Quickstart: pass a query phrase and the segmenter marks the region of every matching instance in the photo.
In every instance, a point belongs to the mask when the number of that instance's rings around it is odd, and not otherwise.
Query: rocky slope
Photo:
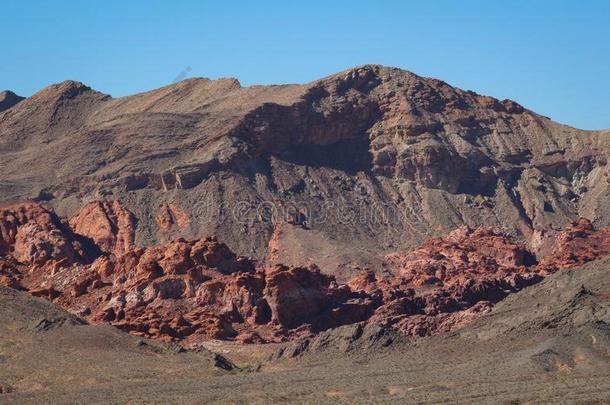
[[[601,259],[571,270],[559,271],[538,284],[510,296],[477,321],[455,333],[408,342],[392,332],[372,326],[349,325],[323,333],[316,337],[278,345],[247,345],[238,347],[276,353],[272,361],[227,372],[219,367],[230,364],[204,350],[188,352],[124,334],[107,326],[88,326],[49,303],[17,291],[0,287],[0,363],[0,403],[122,403],[131,402],[164,403],[172,402],[191,403],[389,403],[607,403],[610,398],[608,351],[610,347],[610,259]]]
[[[314,334],[343,325],[363,323],[390,328],[409,336],[433,335],[459,328],[489,311],[493,305],[508,295],[538,282],[561,268],[574,267],[610,254],[610,228],[595,230],[588,220],[582,219],[567,226],[565,230],[545,233],[544,243],[552,253],[539,258],[505,233],[491,228],[458,228],[446,237],[429,240],[409,254],[394,253],[386,257],[383,269],[362,271],[347,283],[339,283],[334,276],[324,274],[314,265],[307,267],[267,264],[237,255],[214,237],[189,241],[182,239],[147,248],[136,247],[133,243],[137,218],[118,202],[91,202],[69,220],[61,219],[51,210],[36,203],[16,203],[0,209],[0,283],[50,300],[94,324],[109,323],[134,335],[179,342],[189,347],[213,339],[228,339],[248,343],[278,342]]]
[[[540,283],[508,297],[481,318],[458,332],[406,344],[397,336],[380,328],[347,326],[326,332],[316,337],[289,343],[277,350],[269,370],[283,368],[282,377],[289,381],[306,381],[311,388],[305,391],[286,384],[282,394],[290,397],[301,395],[295,402],[390,403],[556,403],[607,402],[610,397],[610,363],[608,353],[610,346],[610,260],[602,259],[571,270],[564,270],[550,276]]]
[[[95,391],[106,385],[115,387],[121,384],[137,384],[144,379],[163,379],[171,376],[177,368],[185,378],[199,378],[220,375],[234,367],[229,361],[204,349],[188,353],[181,348],[130,336],[112,327],[86,325],[84,321],[46,301],[0,285],[0,364],[0,403],[20,403],[31,402],[26,398],[34,393],[58,396],[50,403],[61,403],[72,402],[60,399],[61,395],[68,395],[76,389],[87,392],[91,400],[96,397]]]
[[[95,200],[118,200],[139,219],[133,242],[138,246],[149,246],[182,237],[192,240],[215,234],[240,254],[266,260],[270,241],[277,245],[273,262],[296,266],[318,263],[325,274],[335,274],[343,282],[354,276],[353,265],[381,266],[383,254],[410,249],[432,237],[442,236],[462,225],[504,228],[521,241],[530,241],[540,230],[561,226],[580,217],[589,218],[596,227],[608,226],[610,219],[608,208],[610,138],[607,132],[584,131],[560,125],[509,100],[502,101],[455,88],[443,82],[391,68],[367,64],[305,85],[259,86],[243,87],[234,79],[191,79],[146,93],[116,99],[76,82],[64,82],[47,88],[0,113],[0,173],[0,201],[31,199],[47,203],[63,216],[71,217],[84,205]],[[288,219],[298,217],[302,226],[276,230]],[[279,232],[282,240],[272,239]]]

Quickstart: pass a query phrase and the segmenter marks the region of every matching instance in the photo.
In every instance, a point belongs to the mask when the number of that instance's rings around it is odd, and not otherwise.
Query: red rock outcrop
[[[280,246],[280,242],[282,238],[283,234],[283,223],[279,221],[279,223],[275,225],[272,233],[268,243],[268,254],[267,261],[272,264],[277,263],[279,259]]]
[[[584,218],[580,218],[579,220],[571,223],[554,238],[550,252],[542,259],[537,267],[538,272],[551,273],[563,268],[570,268],[579,266],[585,263],[610,254],[610,228],[606,228],[596,231],[590,221]]]
[[[174,203],[163,203],[160,208],[155,219],[160,229],[165,232],[170,232],[175,226],[179,229],[184,229],[190,224],[190,219],[187,213]]]
[[[264,297],[271,311],[271,322],[288,329],[305,326],[313,331],[323,330],[332,327],[364,320],[369,317],[374,303],[366,295],[354,292],[347,286],[338,286],[333,276],[323,275],[316,266],[302,267],[290,267],[279,264],[267,269],[265,273],[266,286],[264,292]]]
[[[353,311],[361,305],[349,299],[357,299],[359,294],[353,294],[346,286],[338,287],[333,277],[321,274],[318,268],[290,268],[280,265],[268,269],[255,267],[255,263],[245,258],[236,256],[223,244],[212,237],[204,240],[190,241],[178,240],[159,247],[132,250],[115,260],[103,255],[87,267],[78,266],[51,274],[45,274],[44,282],[38,274],[24,274],[22,284],[94,323],[109,323],[134,334],[166,340],[180,340],[188,343],[213,338],[236,338],[243,341],[280,341],[294,334],[306,334],[347,323],[366,320],[365,311]],[[36,287],[43,284],[49,287],[44,291],[38,291]]]
[[[87,251],[86,241],[72,232],[68,225],[60,220],[53,212],[36,203],[19,203],[0,208],[0,255],[9,256],[20,263],[39,266],[51,261],[68,265],[77,262],[86,262],[95,256],[95,251]]]
[[[333,276],[323,274],[316,266],[296,267],[275,264],[265,267],[250,259],[236,255],[224,244],[213,237],[191,241],[178,239],[160,246],[145,248],[131,247],[135,218],[117,203],[91,203],[67,224],[43,206],[32,203],[17,204],[0,209],[0,284],[27,290],[33,295],[46,298],[93,323],[109,323],[133,334],[189,345],[209,339],[232,339],[245,343],[274,342],[317,333],[330,328],[360,322],[376,323],[397,329],[411,336],[433,335],[458,328],[490,310],[493,305],[507,295],[539,281],[547,274],[610,254],[610,229],[595,230],[585,218],[571,224],[562,232],[547,232],[545,238],[553,238],[552,252],[538,263],[523,245],[516,243],[506,234],[490,228],[459,228],[444,238],[433,238],[405,256],[397,253],[386,256],[386,276],[367,269],[346,284],[339,285]]]
[[[267,269],[246,258],[236,256],[227,246],[214,238],[192,241],[179,239],[161,246],[144,249],[136,248],[125,250],[133,218],[116,203],[91,203],[70,221],[75,230],[83,233],[88,239],[74,232],[51,211],[37,204],[29,203],[3,209],[1,223],[3,247],[0,263],[0,282],[11,287],[28,289],[33,295],[49,299],[94,323],[110,323],[129,332],[165,340],[195,341],[212,338],[238,338],[243,341],[273,341],[285,339],[293,328],[301,328],[300,333],[308,333],[337,325],[366,319],[363,311],[354,312],[359,303],[347,301],[356,297],[346,286],[338,287],[333,277],[324,275],[316,268],[290,268],[280,265]],[[82,249],[76,250],[80,240],[93,240],[100,248],[95,255],[87,256]]]
[[[101,256],[89,266],[77,266],[46,276],[45,283],[59,292],[55,302],[95,323],[108,322],[135,334],[150,336],[164,340],[181,339],[194,335],[204,338],[229,338],[237,334],[232,330],[229,304],[233,295],[226,297],[224,289],[240,281],[254,271],[254,264],[249,260],[235,256],[225,245],[212,238],[192,242],[177,240],[166,245],[147,249],[132,249],[116,259],[108,256]],[[23,284],[28,288],[34,288],[41,280],[34,275],[29,274],[24,277]],[[237,289],[228,289],[237,295]],[[232,273],[245,273],[238,276]]]
[[[395,253],[387,256],[386,260],[388,267],[403,283],[412,287],[418,287],[427,285],[448,287],[462,283],[466,280],[493,277],[503,277],[513,274],[526,272],[526,267],[534,263],[534,259],[524,246],[514,243],[507,235],[491,228],[479,228],[475,229],[465,226],[457,229],[444,238],[435,238],[426,242],[412,252],[405,256]]]
[[[123,207],[121,203],[117,201],[92,201],[80,210],[80,212],[70,219],[70,227],[77,233],[90,238],[99,246],[102,251],[120,256],[126,252],[134,246],[136,221],[132,213]]]
[[[0,285],[16,289],[22,289],[20,281],[21,277],[21,273],[18,269],[18,264],[15,260],[10,257],[0,257]]]
[[[533,255],[522,245],[514,243],[509,236],[491,228],[476,228],[462,227],[452,232],[445,238],[436,238],[424,243],[408,255],[392,254],[386,257],[387,266],[395,275],[392,286],[388,287],[387,282],[380,285],[384,296],[384,304],[377,309],[370,321],[392,326],[410,335],[429,335],[456,329],[490,310],[493,305],[507,295],[542,280],[544,276],[564,268],[574,267],[610,254],[610,229],[594,230],[590,222],[584,218],[568,225],[564,231],[547,232],[544,243],[552,246],[545,257],[538,263]],[[379,283],[370,272],[350,284],[368,290]],[[401,291],[412,291],[409,295],[401,297],[396,295],[396,287]]]

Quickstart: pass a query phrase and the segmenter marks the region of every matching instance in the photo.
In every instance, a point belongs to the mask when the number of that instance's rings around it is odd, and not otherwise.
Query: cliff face
[[[500,101],[397,69],[366,65],[304,85],[242,87],[235,79],[192,79],[146,93],[115,99],[73,81],[51,86],[0,113],[0,172],[0,201],[31,199],[46,203],[68,218],[91,200],[118,200],[139,219],[132,242],[138,246],[147,246],[181,237],[193,239],[215,234],[239,253],[265,260],[270,240],[277,246],[275,261],[295,266],[320,263],[323,272],[348,280],[355,266],[380,266],[384,254],[411,249],[431,237],[442,236],[462,225],[499,227],[528,242],[541,232],[585,216],[597,227],[610,224],[608,207],[610,138],[607,132],[583,131],[560,125],[509,100]],[[273,239],[274,230],[285,221],[291,223],[279,240]]]

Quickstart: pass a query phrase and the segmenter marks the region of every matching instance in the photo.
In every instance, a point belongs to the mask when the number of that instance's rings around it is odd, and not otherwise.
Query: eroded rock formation
[[[563,268],[571,268],[610,254],[610,228],[606,228],[596,231],[589,220],[582,218],[577,221],[571,223],[562,231],[555,231],[556,237],[549,237],[552,241],[550,251],[540,262],[537,268],[541,271],[551,273]]]
[[[214,237],[194,240],[177,239],[162,245],[144,248],[134,247],[132,237],[136,219],[117,202],[92,202],[68,223],[47,208],[35,203],[14,204],[0,209],[0,283],[13,288],[25,289],[33,295],[46,298],[93,323],[109,323],[133,334],[190,345],[209,339],[234,339],[245,343],[272,342],[313,335],[338,326],[359,323],[374,324],[398,330],[409,336],[425,336],[455,329],[475,319],[507,295],[539,281],[546,275],[566,267],[574,267],[610,253],[610,229],[597,230],[585,219],[569,224],[565,230],[544,233],[553,247],[547,256],[537,259],[524,245],[514,242],[507,234],[492,228],[458,228],[446,237],[432,239],[406,255],[395,253],[386,257],[384,271],[364,270],[347,283],[341,284],[314,265],[307,267],[263,264],[236,254]]]
[[[164,232],[168,232],[175,228],[181,230],[187,227],[190,221],[188,214],[175,203],[165,203],[161,205],[155,219],[160,229]]]
[[[12,204],[0,209],[0,255],[9,256],[21,263],[28,265],[43,265],[50,261],[57,263],[61,262],[68,265],[78,262],[88,262],[95,254],[95,248],[86,239],[72,231],[67,223],[61,220],[53,211],[34,203]]]
[[[132,213],[123,207],[121,203],[117,201],[107,202],[93,201],[81,209],[75,216],[70,219],[69,223],[74,232],[92,239],[98,245],[102,251],[120,256],[125,253],[134,246],[136,222]]]

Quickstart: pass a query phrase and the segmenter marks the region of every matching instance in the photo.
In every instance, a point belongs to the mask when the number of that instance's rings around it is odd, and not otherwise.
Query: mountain
[[[408,250],[432,237],[441,236],[462,225],[499,227],[531,245],[539,233],[586,216],[597,228],[610,224],[608,203],[610,139],[607,131],[585,131],[558,124],[509,100],[501,101],[402,70],[368,64],[303,85],[256,86],[242,87],[236,79],[190,79],[142,94],[115,99],[72,80],[48,87],[0,113],[0,173],[0,202],[34,199],[52,207],[62,216],[71,217],[92,200],[119,201],[136,217],[135,245],[149,246],[181,237],[191,239],[215,235],[238,253],[274,263],[294,265],[318,264],[324,272],[346,280],[355,274],[354,267],[381,267],[384,254]]]
[[[608,401],[610,209],[610,131],[585,131],[558,124],[510,100],[498,100],[394,68],[368,64],[303,85],[242,87],[236,79],[190,79],[142,94],[115,99],[72,80],[53,85],[25,99],[5,91],[0,102],[0,402],[246,402],[508,402],[604,402]]]
[[[2,91],[0,94],[0,113],[4,111],[9,109],[24,99],[25,98],[21,97],[10,91]]]

